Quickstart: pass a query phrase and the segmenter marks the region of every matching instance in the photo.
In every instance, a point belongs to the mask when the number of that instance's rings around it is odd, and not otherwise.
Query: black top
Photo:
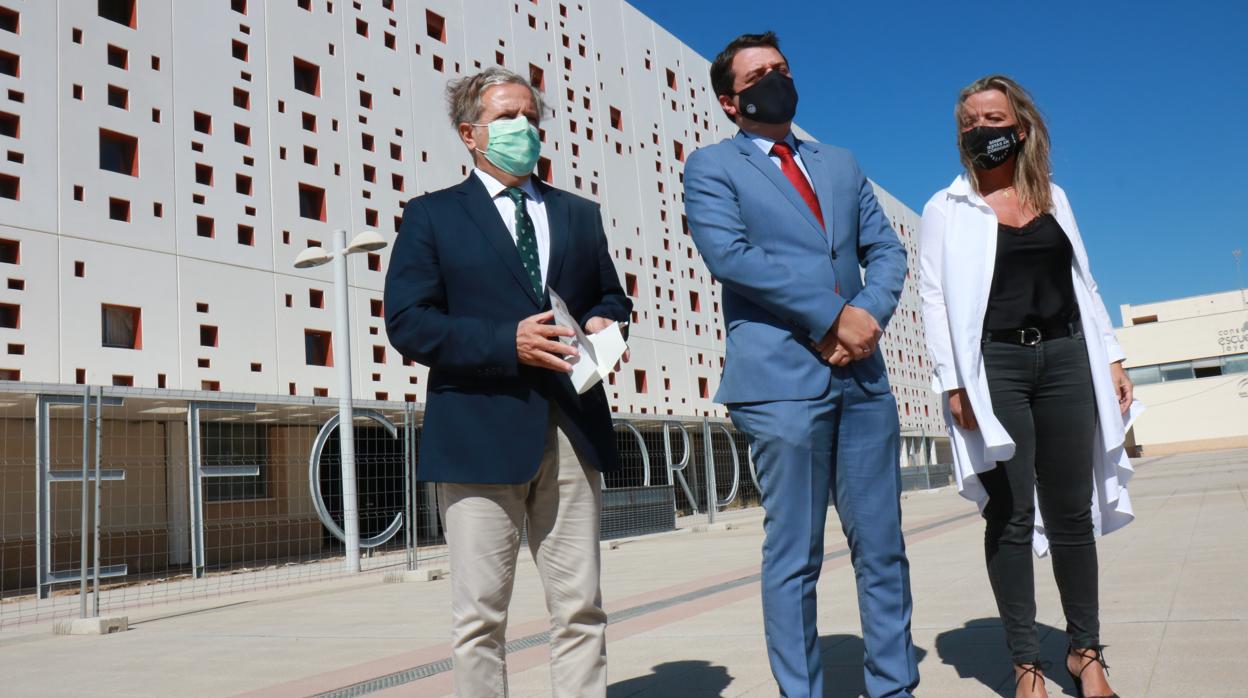
[[[983,328],[987,330],[1008,330],[1031,327],[1044,328],[1063,325],[1078,318],[1078,309],[1072,278],[1072,247],[1061,226],[1051,214],[1043,213],[1020,228],[999,223],[995,266]]]

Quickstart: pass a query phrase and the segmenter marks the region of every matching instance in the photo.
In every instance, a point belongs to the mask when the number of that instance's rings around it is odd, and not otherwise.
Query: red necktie
[[[826,229],[820,205],[815,192],[797,164],[791,147],[784,141],[774,143],[771,152],[781,159],[781,171],[791,183],[808,206],[822,227]],[[835,292],[839,295],[839,279],[835,285]]]
[[[822,227],[826,229],[820,205],[814,191],[795,160],[792,149],[786,142],[781,141],[774,144],[770,152],[780,158],[782,172],[791,183],[808,206]]]

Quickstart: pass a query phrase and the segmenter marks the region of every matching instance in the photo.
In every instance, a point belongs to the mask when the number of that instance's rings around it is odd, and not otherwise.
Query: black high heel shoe
[[[1045,680],[1042,671],[1046,670],[1049,666],[1049,662],[1038,662],[1026,665],[1020,664],[1014,665],[1022,670],[1016,679],[1015,687],[1017,692],[1018,687],[1030,674],[1031,678],[1033,692],[1036,682],[1044,684]]]
[[[1072,647],[1068,649],[1068,655],[1073,654],[1080,657],[1084,662],[1077,673],[1070,670],[1068,662],[1065,666],[1075,686],[1077,698],[1119,698],[1116,693],[1105,696],[1088,696],[1084,693],[1081,675],[1088,667],[1095,663],[1099,663],[1108,677],[1109,669],[1103,654],[1103,646],[1098,645],[1090,648],[1078,649]],[[1084,653],[1090,650],[1095,653],[1092,657]]]

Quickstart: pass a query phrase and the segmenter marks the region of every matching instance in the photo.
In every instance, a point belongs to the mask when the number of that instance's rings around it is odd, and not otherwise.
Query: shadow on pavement
[[[866,694],[864,679],[864,643],[859,635],[837,634],[821,636],[820,645],[824,675],[824,698],[857,698]],[[916,646],[916,660],[921,663],[928,651]]]
[[[1007,646],[1003,626],[998,618],[980,618],[966,622],[963,627],[940,633],[935,640],[936,650],[943,663],[954,667],[962,678],[975,680],[1002,696],[1014,696],[1013,673],[1011,659]],[[1050,681],[1057,683],[1070,695],[1074,695],[1065,676],[1060,659],[1064,656],[1066,644],[1064,632],[1042,623],[1036,623],[1041,646],[1041,659],[1052,663],[1045,672]]]
[[[719,696],[734,680],[726,667],[699,660],[687,660],[664,663],[654,666],[651,674],[614,683],[608,687],[607,698],[627,698],[641,694],[648,698],[691,696]]]

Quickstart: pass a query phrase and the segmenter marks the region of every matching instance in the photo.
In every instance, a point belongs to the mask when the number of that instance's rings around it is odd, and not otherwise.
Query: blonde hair
[[[979,191],[978,175],[971,161],[960,145],[962,125],[966,117],[965,102],[972,95],[989,90],[997,90],[1004,94],[1018,121],[1018,125],[1027,136],[1020,143],[1016,160],[1013,184],[1020,200],[1029,205],[1038,213],[1050,212],[1054,209],[1051,187],[1049,151],[1050,143],[1047,127],[1040,112],[1030,95],[1017,82],[1006,76],[997,74],[980,78],[961,90],[955,109],[955,128],[958,135],[960,159],[975,190]]]

